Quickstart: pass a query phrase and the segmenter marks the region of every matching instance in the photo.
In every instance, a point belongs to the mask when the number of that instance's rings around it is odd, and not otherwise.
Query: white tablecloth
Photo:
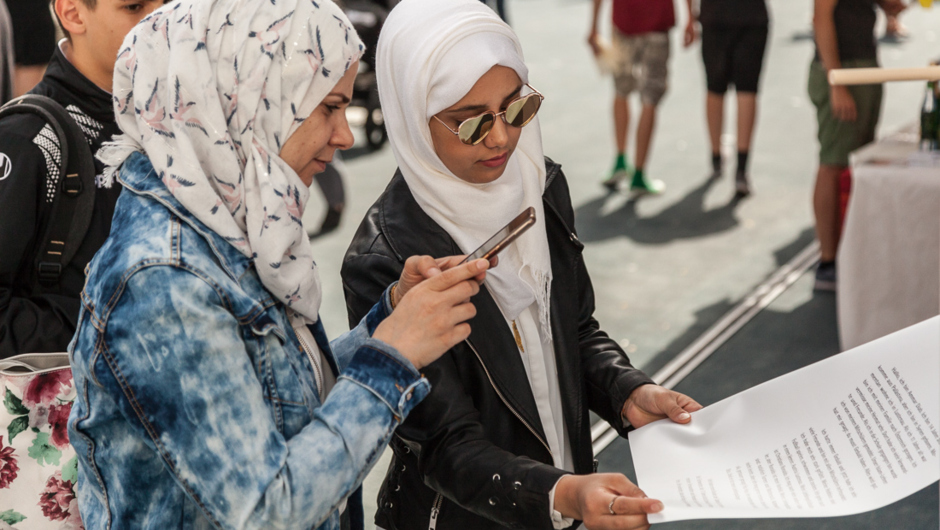
[[[917,152],[917,135],[910,128],[857,151],[852,157],[852,189],[838,258],[838,316],[842,349],[849,349],[940,314],[940,157]]]

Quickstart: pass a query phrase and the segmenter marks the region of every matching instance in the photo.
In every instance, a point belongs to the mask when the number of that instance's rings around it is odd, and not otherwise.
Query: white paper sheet
[[[649,497],[662,500],[666,509],[648,517],[651,523],[691,519],[841,516],[873,510],[902,499],[940,479],[940,316],[767,382],[693,413],[692,423],[683,426],[664,419],[635,431],[628,435],[639,485]]]

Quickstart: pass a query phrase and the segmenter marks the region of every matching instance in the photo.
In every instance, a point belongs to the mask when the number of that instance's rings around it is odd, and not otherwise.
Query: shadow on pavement
[[[642,367],[643,371],[651,376],[661,369],[681,352],[690,345],[733,308],[736,304],[729,300],[725,299],[696,310],[695,315],[695,322],[666,346],[663,350]]]
[[[704,210],[704,200],[708,191],[719,179],[709,178],[679,201],[650,217],[639,217],[636,210],[637,203],[646,197],[631,198],[620,208],[605,214],[602,209],[612,194],[599,197],[578,207],[575,214],[579,238],[586,242],[596,242],[624,236],[643,244],[658,245],[681,239],[691,239],[726,231],[738,225],[735,210],[741,199],[735,197],[723,206],[710,210]]]
[[[782,266],[792,259],[814,241],[816,235],[814,227],[808,227],[801,232],[792,242],[781,247],[773,252],[777,265]]]
[[[686,329],[682,334],[678,336],[641,368],[648,374],[653,374],[664,366],[683,350],[691,344],[734,307],[738,302],[724,299],[699,309],[695,313],[695,322]],[[810,227],[805,229],[793,240],[773,252],[777,264],[781,266],[789,261],[814,240],[815,234],[814,229]],[[834,306],[831,312],[831,326],[835,329],[835,311]],[[835,351],[839,351],[837,345]]]
[[[769,380],[837,354],[840,350],[838,340],[834,293],[817,293],[808,301],[788,312],[775,311],[772,307],[764,310],[716,351],[713,355],[677,386],[675,390],[691,395],[703,405],[708,405]]]

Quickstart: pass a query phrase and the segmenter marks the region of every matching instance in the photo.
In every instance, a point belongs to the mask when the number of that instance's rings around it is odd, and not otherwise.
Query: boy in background
[[[752,193],[747,169],[751,143],[756,119],[758,86],[769,29],[769,17],[765,0],[701,0],[699,15],[695,14],[692,0],[686,0],[690,16],[684,34],[684,45],[688,48],[696,39],[696,19],[701,23],[702,39],[702,55],[705,68],[707,85],[706,114],[712,157],[713,179],[722,174],[721,135],[723,129],[724,101],[728,86],[733,84],[736,94],[737,116],[737,164],[735,176],[735,189],[737,197],[744,197]]]
[[[645,167],[649,153],[655,123],[657,106],[667,89],[667,65],[670,47],[668,31],[675,25],[674,0],[613,0],[613,21],[612,42],[618,62],[614,75],[615,92],[614,107],[615,138],[617,154],[611,174],[603,183],[608,189],[615,190],[619,182],[629,177],[631,191],[643,193],[661,193],[665,187],[662,181],[648,179],[645,174]],[[642,108],[636,132],[635,166],[631,168],[627,156],[626,148],[630,118],[628,95],[635,91],[639,94]],[[588,42],[596,56],[601,53],[598,38],[598,19],[602,0],[593,0],[593,15]]]
[[[0,120],[0,161],[5,162],[5,170],[0,173],[0,307],[0,359],[23,353],[65,351],[74,333],[80,306],[79,296],[84,284],[84,268],[109,235],[112,217],[121,185],[102,178],[103,164],[95,159],[96,180],[95,206],[88,231],[71,261],[65,264],[55,285],[41,284],[36,265],[38,247],[49,219],[53,198],[60,192],[63,175],[59,174],[61,148],[51,126],[35,114],[15,114]],[[65,108],[81,129],[93,153],[120,131],[115,122],[111,90],[114,64],[125,35],[146,15],[164,4],[163,0],[55,0],[55,12],[67,37],[56,46],[42,80],[29,92],[49,97]]]

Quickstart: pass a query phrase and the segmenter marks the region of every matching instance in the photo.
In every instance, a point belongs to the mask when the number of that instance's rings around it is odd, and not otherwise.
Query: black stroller
[[[374,150],[378,149],[388,140],[379,100],[375,67],[375,51],[381,29],[392,6],[383,2],[382,4],[367,0],[353,0],[341,4],[347,16],[367,48],[365,54],[360,61],[359,71],[355,83],[351,105],[364,108],[367,112],[365,124],[365,130],[368,146]]]

